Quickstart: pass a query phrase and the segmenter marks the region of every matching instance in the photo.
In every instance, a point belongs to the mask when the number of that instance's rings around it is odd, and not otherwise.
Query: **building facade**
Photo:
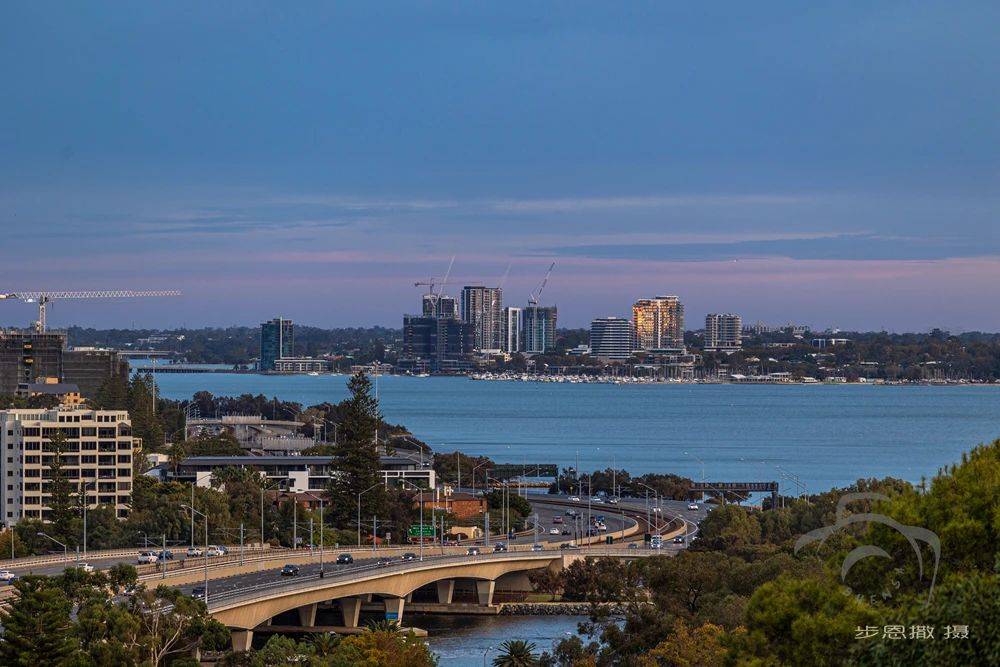
[[[742,343],[742,321],[740,315],[728,313],[722,314],[711,313],[706,316],[705,331],[705,342],[704,349],[708,351],[737,351],[741,349]]]
[[[10,526],[25,518],[48,520],[50,513],[51,465],[56,454],[51,444],[51,436],[60,431],[67,439],[59,456],[62,468],[77,494],[85,494],[87,507],[106,506],[113,507],[119,520],[127,517],[131,501],[134,458],[140,455],[142,441],[132,436],[131,421],[127,412],[114,410],[91,410],[78,407],[63,406],[46,410],[18,409],[0,411],[0,449],[3,453],[0,463],[0,505],[3,509],[5,525]]]
[[[429,293],[424,295],[422,299],[422,313],[424,317],[428,317],[448,319],[458,319],[459,315],[458,301],[452,296]]]
[[[473,332],[470,326],[459,320],[448,318],[438,318],[409,315],[405,315],[403,323],[403,344],[402,359],[424,359],[438,365],[444,360],[461,358],[473,352]]]
[[[473,329],[474,349],[478,351],[494,350],[500,351],[502,343],[502,289],[498,287],[492,288],[481,286],[464,286],[461,293],[461,312],[462,320]]]
[[[590,325],[590,354],[598,358],[611,361],[619,361],[628,359],[632,353],[634,344],[632,326],[629,320],[617,317],[595,318]]]
[[[507,307],[503,309],[502,318],[502,329],[503,337],[501,350],[505,352],[513,354],[524,350],[523,339],[522,309],[517,307]]]
[[[644,350],[682,349],[684,345],[684,307],[677,296],[659,296],[649,299],[640,299],[633,304],[633,323],[636,349]]]
[[[539,354],[555,351],[556,337],[557,308],[553,306],[528,305],[522,311],[522,329],[524,340],[524,352],[531,354]]]
[[[275,362],[279,359],[293,357],[293,348],[294,338],[292,321],[281,318],[277,318],[261,324],[260,341],[259,370],[264,371],[275,371]]]
[[[59,332],[48,332],[40,333],[32,331],[10,330],[0,330],[0,395],[13,395],[23,391],[27,386],[51,377],[62,379],[63,352],[66,342],[66,334]]]
[[[61,377],[63,382],[77,385],[84,396],[96,396],[105,381],[113,377],[123,377],[127,379],[129,375],[129,363],[116,350],[88,347],[77,347],[68,349],[63,352],[63,372]]]

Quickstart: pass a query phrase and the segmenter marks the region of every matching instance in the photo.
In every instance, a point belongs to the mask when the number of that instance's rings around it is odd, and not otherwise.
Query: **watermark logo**
[[[940,561],[940,539],[934,532],[922,527],[905,525],[890,517],[877,513],[848,513],[847,508],[849,503],[864,500],[889,500],[888,495],[872,492],[845,493],[838,501],[835,523],[811,531],[799,537],[795,544],[794,553],[798,554],[801,549],[815,542],[822,545],[829,536],[851,524],[876,522],[885,525],[895,530],[905,538],[912,548],[917,558],[919,580],[924,580],[924,560],[920,543],[928,545],[934,554],[934,566],[927,598],[925,605],[929,603],[932,598]],[[841,568],[841,580],[845,581],[852,567],[858,562],[869,557],[892,558],[885,550],[876,545],[860,545],[852,550],[845,558]]]

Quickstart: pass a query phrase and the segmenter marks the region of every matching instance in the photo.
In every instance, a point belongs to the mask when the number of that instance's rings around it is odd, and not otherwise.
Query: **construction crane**
[[[156,290],[146,291],[124,290],[108,290],[106,291],[56,291],[44,292],[40,291],[8,293],[0,293],[0,300],[14,299],[29,303],[37,303],[39,311],[38,319],[34,325],[36,331],[40,333],[45,332],[47,327],[46,312],[48,304],[55,300],[74,299],[99,299],[122,298],[180,296],[182,292],[175,290]]]
[[[540,297],[555,266],[555,262],[553,262],[548,269],[537,291],[530,294],[528,302],[528,306],[537,306],[539,302]]]
[[[450,276],[455,259],[455,256],[452,256],[446,273],[443,279],[439,283],[434,276],[428,281],[421,281],[413,282],[414,286],[428,286],[428,294],[433,304],[434,312],[437,313],[437,304],[443,293],[444,288]],[[434,292],[435,285],[439,285],[439,289],[437,293]]]

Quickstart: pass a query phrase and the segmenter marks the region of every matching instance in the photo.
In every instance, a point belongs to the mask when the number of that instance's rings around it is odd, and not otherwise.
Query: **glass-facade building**
[[[293,321],[280,318],[276,318],[261,324],[259,370],[264,371],[275,371],[275,361],[282,358],[293,357]]]
[[[684,348],[684,307],[677,296],[659,296],[649,299],[639,299],[633,306],[633,323],[636,347],[642,350],[677,349]]]

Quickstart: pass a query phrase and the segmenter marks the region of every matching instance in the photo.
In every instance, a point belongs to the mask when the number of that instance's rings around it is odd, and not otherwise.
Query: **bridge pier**
[[[253,634],[253,630],[239,630],[233,629],[231,632],[232,652],[245,652],[250,650],[252,644]]]
[[[439,604],[452,604],[455,586],[455,579],[436,581],[437,595],[437,600]]]
[[[402,623],[403,612],[405,600],[404,598],[387,598],[384,600],[385,610],[385,614],[386,620],[394,621],[398,623]]]
[[[312,603],[298,608],[298,612],[300,624],[303,627],[311,627],[315,625],[315,622],[317,613],[318,603]]]
[[[491,580],[476,580],[476,586],[478,601],[480,606],[490,606],[492,603],[492,599],[495,588],[495,581]]]
[[[363,602],[363,598],[359,597],[350,597],[340,599],[341,610],[343,615],[343,620],[345,627],[354,628],[358,627],[360,613]]]

